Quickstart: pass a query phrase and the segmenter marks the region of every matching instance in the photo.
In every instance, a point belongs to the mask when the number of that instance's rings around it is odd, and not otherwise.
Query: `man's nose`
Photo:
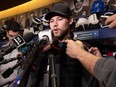
[[[54,27],[58,26],[58,22],[56,21],[54,21],[53,25]]]

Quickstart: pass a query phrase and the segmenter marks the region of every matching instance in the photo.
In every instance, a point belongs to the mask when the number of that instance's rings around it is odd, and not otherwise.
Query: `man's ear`
[[[70,20],[70,26],[74,21],[74,20],[72,16],[71,16],[69,20]]]
[[[7,30],[6,35],[8,37],[9,37],[8,32]]]

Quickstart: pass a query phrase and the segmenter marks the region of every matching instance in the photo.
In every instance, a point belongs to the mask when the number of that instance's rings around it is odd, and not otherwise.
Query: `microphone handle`
[[[3,61],[4,59],[0,54],[0,61]]]
[[[24,60],[20,60],[17,64],[12,67],[12,71],[13,70],[19,66],[22,62]]]
[[[4,60],[0,62],[0,65],[5,64],[12,61],[17,60],[17,58],[15,56],[14,58],[8,59],[4,59]]]

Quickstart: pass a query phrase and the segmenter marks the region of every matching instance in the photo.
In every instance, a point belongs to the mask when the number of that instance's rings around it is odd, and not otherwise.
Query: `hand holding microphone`
[[[22,37],[19,35],[17,35],[17,36],[13,38],[13,42],[14,42],[12,46],[10,46],[5,49],[1,51],[0,55],[0,59],[5,55],[11,52],[16,48],[19,48],[27,44],[25,43],[30,41],[34,38],[34,34],[33,33],[29,33],[27,34],[23,37]]]

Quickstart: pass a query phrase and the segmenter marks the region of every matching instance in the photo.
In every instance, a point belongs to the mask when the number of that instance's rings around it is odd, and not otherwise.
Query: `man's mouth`
[[[54,33],[56,33],[56,35],[59,31],[59,29],[54,29]]]

